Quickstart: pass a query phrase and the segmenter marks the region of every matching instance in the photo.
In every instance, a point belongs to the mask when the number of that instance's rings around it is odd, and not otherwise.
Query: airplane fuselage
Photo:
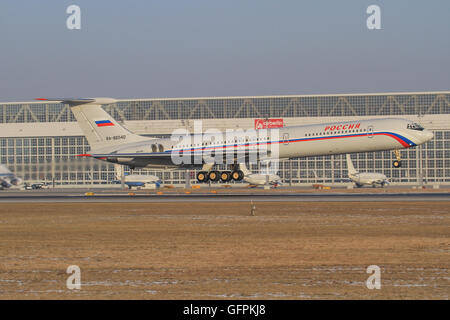
[[[214,139],[212,134],[191,135],[182,142],[175,141],[170,138],[160,139],[150,139],[146,141],[117,146],[111,149],[92,152],[92,156],[96,158],[135,167],[177,167],[188,166],[192,167],[201,166],[204,161],[190,163],[181,165],[173,163],[173,158],[169,155],[198,154],[209,152],[250,152],[255,149],[264,148],[268,152],[263,156],[259,156],[257,160],[283,159],[314,156],[334,155],[348,153],[394,150],[413,147],[431,139],[433,135],[430,131],[422,129],[411,129],[413,122],[405,119],[373,119],[366,120],[286,127],[278,129],[256,130],[256,135],[249,135],[245,132],[238,134],[233,138]]]
[[[277,186],[281,184],[281,179],[278,175],[270,174],[251,174],[249,175],[244,177],[243,180],[251,185],[257,186],[268,185],[272,185]]]
[[[364,173],[366,172],[362,173],[349,174],[349,178],[358,186],[369,185],[379,185],[384,186],[384,185],[389,183],[387,178],[384,174],[378,173]]]

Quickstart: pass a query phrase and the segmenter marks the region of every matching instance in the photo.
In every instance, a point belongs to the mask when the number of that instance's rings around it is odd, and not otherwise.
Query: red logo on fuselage
[[[254,126],[255,124],[255,129],[266,129],[277,128],[281,128],[284,126],[282,117],[281,119],[255,119],[255,121]]]
[[[325,132],[327,131],[331,131],[348,130],[356,129],[360,128],[360,123],[355,123],[357,124],[348,124],[340,125],[326,126],[324,130]]]

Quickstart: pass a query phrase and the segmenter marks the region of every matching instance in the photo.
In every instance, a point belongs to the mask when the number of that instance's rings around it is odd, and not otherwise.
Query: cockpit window
[[[419,124],[415,123],[409,123],[407,126],[408,129],[422,131],[425,129]]]

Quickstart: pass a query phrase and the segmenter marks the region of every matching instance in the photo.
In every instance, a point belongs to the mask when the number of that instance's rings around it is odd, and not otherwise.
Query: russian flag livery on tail
[[[110,126],[114,126],[114,122],[113,124],[110,120],[99,120],[95,121],[95,122],[98,128],[99,127]]]

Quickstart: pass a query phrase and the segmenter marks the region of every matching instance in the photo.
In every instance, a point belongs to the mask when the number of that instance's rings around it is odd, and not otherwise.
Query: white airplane
[[[244,175],[243,179],[244,181],[249,183],[251,187],[257,186],[270,185],[276,188],[278,186],[282,184],[281,179],[278,175],[274,174],[259,174],[253,173],[249,170],[245,164],[241,163],[239,166],[240,170],[242,171]]]
[[[48,101],[58,101],[69,105],[91,148],[90,153],[82,155],[135,168],[175,168],[179,167],[192,168],[198,167],[203,169],[196,175],[199,182],[218,181],[243,180],[244,174],[238,167],[238,163],[244,163],[246,158],[256,157],[256,161],[279,160],[292,158],[338,154],[392,150],[396,152],[397,160],[393,162],[395,167],[401,166],[399,149],[414,147],[433,139],[433,133],[418,124],[408,120],[394,118],[362,120],[321,124],[285,127],[285,128],[256,130],[257,135],[248,137],[245,133],[230,139],[228,136],[216,139],[217,135],[206,133],[193,134],[186,136],[190,139],[175,142],[172,138],[149,138],[132,133],[122,126],[103,109],[101,105],[115,103],[116,100],[109,98],[90,98],[88,99],[36,99]],[[231,166],[232,171],[219,171],[211,170],[218,160],[205,155],[205,151],[218,154],[227,159],[226,164]],[[186,162],[173,162],[179,155],[194,160]],[[232,164],[228,162],[230,154]],[[266,151],[261,153],[265,147]]]
[[[123,175],[124,184],[127,185],[130,190],[134,187],[138,188],[145,187],[154,183],[155,187],[160,187],[161,181],[158,177],[154,175],[140,174],[130,174],[124,173],[124,167],[116,164],[115,167],[115,179],[117,180],[112,181],[113,183],[120,184],[122,183],[122,177]]]
[[[23,183],[22,179],[18,177],[13,173],[4,165],[0,164],[0,190],[5,189],[7,189],[13,187],[20,187]]]
[[[130,190],[134,187],[140,188],[141,187],[145,187],[146,185],[153,184],[158,187],[161,183],[161,181],[157,176],[151,175],[129,174],[128,175],[124,175],[124,184],[127,185]],[[116,177],[115,183],[121,183],[121,181],[120,177]]]
[[[381,185],[383,188],[386,184],[390,184],[387,178],[384,174],[378,173],[371,173],[367,172],[361,173],[357,171],[354,167],[349,154],[346,155],[347,163],[348,175],[349,179],[353,181],[358,188],[364,185],[371,185],[372,187],[376,187],[376,185]]]

